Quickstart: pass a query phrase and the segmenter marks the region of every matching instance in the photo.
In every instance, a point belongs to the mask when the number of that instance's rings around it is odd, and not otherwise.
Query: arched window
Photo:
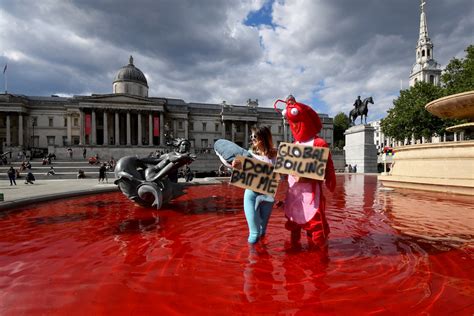
[[[425,50],[422,50],[422,57],[426,56],[425,55]]]
[[[430,49],[428,49],[427,52],[427,56],[430,57]]]
[[[431,84],[434,84],[434,75],[430,75],[429,80]]]

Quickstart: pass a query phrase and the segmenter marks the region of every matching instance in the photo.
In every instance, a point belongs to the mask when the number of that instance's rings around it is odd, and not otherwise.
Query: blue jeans
[[[258,207],[256,207],[256,202],[257,198],[260,194],[246,188],[244,195],[244,210],[249,230],[248,242],[253,244],[257,242],[259,238],[265,235],[267,226],[272,210],[273,202],[263,201],[259,203]]]

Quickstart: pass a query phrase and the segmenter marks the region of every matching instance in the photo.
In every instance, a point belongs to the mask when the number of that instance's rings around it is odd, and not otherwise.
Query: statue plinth
[[[350,164],[352,166],[357,165],[357,173],[377,173],[377,149],[374,143],[374,136],[375,128],[369,125],[358,125],[350,128],[345,131],[345,148],[344,146],[346,164]]]

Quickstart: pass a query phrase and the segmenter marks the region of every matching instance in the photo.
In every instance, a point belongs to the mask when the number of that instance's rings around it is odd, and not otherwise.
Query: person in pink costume
[[[287,220],[285,228],[291,231],[291,239],[292,243],[298,243],[301,238],[301,229],[305,230],[310,241],[319,246],[325,246],[330,231],[325,214],[325,198],[323,194],[322,185],[323,181],[289,175],[288,178],[288,189],[284,205],[284,209]],[[304,104],[297,102],[291,94],[286,101],[278,100],[275,102],[275,109],[277,102],[282,102],[286,103],[286,107],[282,114],[286,117],[296,144],[309,145],[317,147],[328,147],[326,141],[318,135],[322,127],[321,121],[317,113],[310,107]],[[336,185],[336,179],[334,165],[330,154],[329,153],[325,173],[325,185],[332,193]]]

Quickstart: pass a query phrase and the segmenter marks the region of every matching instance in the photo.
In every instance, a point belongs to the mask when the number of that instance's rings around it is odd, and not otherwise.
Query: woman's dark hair
[[[256,154],[262,154],[268,157],[273,158],[276,156],[276,151],[273,145],[273,142],[270,128],[267,126],[263,126],[259,127],[252,127],[251,130],[255,135],[257,139],[261,141],[261,146],[257,147],[258,146],[253,146],[253,150],[254,150]]]

